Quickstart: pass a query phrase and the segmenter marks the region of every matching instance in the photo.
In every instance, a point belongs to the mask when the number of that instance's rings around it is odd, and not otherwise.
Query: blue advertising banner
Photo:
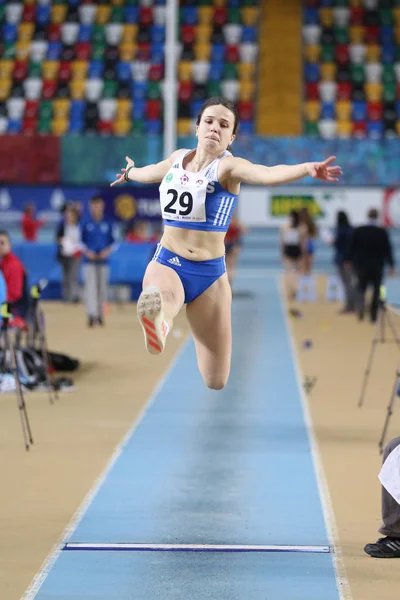
[[[81,203],[82,215],[84,219],[88,214],[90,199],[97,194],[105,200],[105,213],[108,218],[117,222],[130,222],[136,219],[143,219],[153,221],[161,221],[161,216],[157,185],[142,186],[128,185],[112,188],[108,186],[8,186],[0,187],[0,226],[15,225],[20,222],[25,206],[29,203],[35,204],[37,217],[46,219],[48,223],[58,223],[61,218],[61,210],[66,203],[73,202]]]

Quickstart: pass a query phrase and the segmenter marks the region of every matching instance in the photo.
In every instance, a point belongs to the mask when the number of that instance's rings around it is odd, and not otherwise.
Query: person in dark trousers
[[[335,250],[334,261],[341,279],[345,293],[345,305],[341,311],[341,315],[355,312],[356,308],[356,302],[357,298],[355,285],[351,270],[347,268],[345,264],[347,251],[353,232],[353,228],[350,223],[346,212],[341,210],[337,214],[337,219],[335,235],[333,245]]]
[[[79,299],[79,294],[78,275],[82,252],[81,251],[81,233],[79,223],[79,213],[73,205],[66,207],[63,220],[58,227],[56,234],[58,246],[57,258],[61,265],[63,272],[63,299],[67,302],[77,302]]]
[[[104,202],[101,197],[95,196],[90,200],[90,210],[91,216],[82,226],[81,231],[81,235],[83,254],[83,273],[84,279],[85,301],[89,327],[93,327],[95,324],[104,325],[103,308],[107,300],[107,289],[109,273],[108,261],[114,242],[111,223],[104,218]]]
[[[368,213],[368,224],[356,228],[351,238],[347,255],[347,263],[351,265],[357,277],[358,301],[358,315],[360,320],[364,319],[365,305],[365,292],[370,283],[373,287],[373,295],[370,310],[370,316],[371,322],[375,322],[377,319],[381,284],[384,276],[384,271],[385,265],[389,265],[391,270],[391,274],[394,274],[394,261],[391,243],[387,231],[378,224],[379,212],[375,209],[370,209]]]
[[[20,259],[11,251],[11,243],[9,235],[6,231],[0,231],[0,270],[3,275],[6,287],[6,301],[10,303],[10,308],[14,314],[24,318],[28,311],[30,302],[28,288],[26,271],[24,266]]]
[[[382,485],[382,519],[383,523],[379,530],[384,537],[377,540],[377,542],[368,544],[364,547],[364,551],[373,558],[400,558],[400,505]],[[400,437],[396,437],[387,444],[384,450],[383,457],[383,462],[385,462],[391,452],[397,448],[400,444]]]

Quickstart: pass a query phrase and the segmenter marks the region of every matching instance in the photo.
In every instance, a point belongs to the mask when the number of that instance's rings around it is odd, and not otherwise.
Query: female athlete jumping
[[[196,134],[198,141],[196,149],[183,149],[173,152],[170,157],[156,164],[137,169],[130,158],[126,157],[127,163],[111,186],[130,180],[145,184],[160,182],[160,199],[164,232],[153,258],[147,268],[143,282],[143,289],[137,304],[138,317],[143,329],[147,350],[153,354],[161,353],[175,317],[184,303],[190,328],[194,339],[199,369],[205,383],[209,388],[219,390],[225,386],[229,376],[231,357],[231,290],[226,272],[224,239],[242,182],[254,185],[278,185],[296,181],[308,175],[322,180],[337,182],[342,168],[331,164],[336,160],[333,156],[322,162],[313,162],[290,166],[282,165],[271,167],[255,164],[241,158],[234,157],[229,150],[236,136],[239,120],[235,104],[216,96],[208,100],[203,106],[197,120]]]

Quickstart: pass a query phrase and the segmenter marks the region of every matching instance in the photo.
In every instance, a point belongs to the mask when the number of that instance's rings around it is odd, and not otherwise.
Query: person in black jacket
[[[371,322],[376,322],[379,304],[380,288],[384,275],[384,271],[385,265],[389,265],[391,270],[391,274],[394,274],[394,261],[391,243],[387,231],[378,224],[379,212],[375,209],[370,209],[368,213],[368,224],[355,229],[350,241],[347,256],[347,260],[351,265],[357,277],[358,282],[359,302],[358,313],[360,321],[364,318],[365,306],[365,292],[370,283],[373,287],[373,295],[370,310],[370,314]]]
[[[337,214],[337,221],[335,235],[333,244],[335,249],[334,262],[337,267],[339,275],[342,281],[345,293],[345,305],[341,311],[342,314],[353,313],[356,309],[357,296],[352,274],[345,264],[347,250],[354,230],[349,221],[347,213],[341,210]]]

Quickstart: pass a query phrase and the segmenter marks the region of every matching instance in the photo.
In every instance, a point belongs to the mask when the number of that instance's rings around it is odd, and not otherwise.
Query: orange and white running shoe
[[[168,324],[164,318],[161,293],[157,287],[153,286],[149,286],[142,290],[137,303],[137,312],[138,318],[142,326],[147,350],[151,354],[159,354],[163,352],[169,328]]]

